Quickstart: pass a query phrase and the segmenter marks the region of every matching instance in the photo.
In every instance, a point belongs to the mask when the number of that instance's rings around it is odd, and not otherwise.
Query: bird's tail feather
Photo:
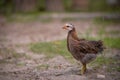
[[[103,41],[99,40],[98,43],[99,44],[95,47],[98,47],[100,53],[102,53],[103,50],[107,48],[104,46],[103,45]]]

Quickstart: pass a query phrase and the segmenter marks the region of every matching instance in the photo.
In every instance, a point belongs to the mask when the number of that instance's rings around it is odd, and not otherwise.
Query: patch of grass
[[[66,44],[66,40],[59,40],[57,41],[50,42],[46,42],[36,43],[30,44],[30,47],[31,51],[35,52],[36,53],[46,54],[47,56],[52,57],[56,56],[57,55],[61,55],[65,57],[66,58],[71,58],[72,57],[70,53],[68,52]]]
[[[116,48],[120,49],[120,38],[104,38],[104,40],[103,40],[106,46],[107,44],[107,46],[112,48]]]
[[[113,65],[109,67],[108,66],[107,71],[111,72],[116,71],[120,72],[120,68],[119,64],[114,64],[114,63],[110,65]]]
[[[116,70],[120,72],[120,66],[118,65],[116,69]]]
[[[45,16],[45,18],[41,16],[47,15],[47,16],[51,14],[52,13],[42,12],[44,13],[40,12],[42,13],[35,12],[37,13],[18,13],[8,16],[6,16],[6,18],[8,22],[28,22],[39,21],[43,23],[47,23],[53,20],[51,17],[46,18]]]
[[[101,68],[101,66],[106,66],[106,71],[111,72],[117,72],[115,71],[120,72],[120,65],[119,67],[120,62],[119,59],[115,59],[115,57],[114,56],[110,57],[106,57],[105,54],[107,53],[100,55],[96,58],[97,59],[93,61],[87,66],[93,66],[94,70],[95,69]]]
[[[18,13],[15,14],[10,16],[6,16],[7,21],[10,22],[24,22],[33,21],[37,19],[38,19],[38,14],[19,14],[21,13],[17,14]]]
[[[114,62],[115,61],[111,58],[106,57],[103,55],[101,55],[97,57],[96,60],[95,60],[88,65],[93,66],[93,64],[95,68],[98,68],[104,65],[107,65]]]
[[[119,67],[120,63],[120,59],[119,61],[120,57],[119,55],[115,55],[117,56],[113,56],[112,59],[115,61],[113,62],[112,63],[108,65],[107,71],[110,72],[116,72],[114,71],[120,72],[120,65]],[[119,54],[119,53],[118,52],[118,54]]]

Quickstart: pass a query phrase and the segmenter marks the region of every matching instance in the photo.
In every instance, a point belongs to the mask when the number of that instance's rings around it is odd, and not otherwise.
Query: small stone
[[[105,78],[105,75],[99,74],[97,74],[97,78]]]

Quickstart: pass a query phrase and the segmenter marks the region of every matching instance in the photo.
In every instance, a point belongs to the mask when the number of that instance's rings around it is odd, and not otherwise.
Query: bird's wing
[[[100,40],[98,41],[90,41],[87,43],[92,44],[96,47],[103,46],[103,42]]]
[[[103,46],[103,42],[100,40],[98,41],[90,41],[87,43],[94,45],[94,46],[97,51],[97,52],[101,52],[106,48]]]
[[[78,47],[79,47],[79,51],[85,54],[90,53],[95,53],[96,55],[97,52],[96,47],[93,45],[95,44],[93,44],[88,41],[80,41]]]

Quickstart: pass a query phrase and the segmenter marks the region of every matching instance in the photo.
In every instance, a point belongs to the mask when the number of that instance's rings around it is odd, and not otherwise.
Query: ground
[[[97,66],[94,65],[90,66],[89,64],[87,73],[83,75],[79,75],[81,65],[75,60],[74,60],[72,56],[72,61],[67,59],[63,56],[61,55],[57,55],[53,57],[49,58],[43,53],[37,54],[29,49],[29,44],[33,43],[42,42],[49,42],[53,41],[66,39],[67,32],[63,30],[62,29],[61,27],[67,22],[72,23],[76,26],[78,34],[83,35],[79,37],[82,37],[87,34],[88,35],[95,37],[97,36],[98,29],[94,26],[93,20],[89,19],[76,20],[76,19],[67,18],[67,20],[65,19],[61,20],[55,19],[49,21],[49,20],[42,21],[40,20],[29,22],[30,21],[25,22],[17,21],[7,22],[6,20],[2,22],[1,26],[0,27],[0,54],[1,52],[0,59],[0,80],[118,80],[120,79],[119,74],[120,74],[120,70],[119,65],[120,67],[120,61],[115,64],[112,63],[107,65]],[[109,48],[105,50],[104,54],[106,57],[110,57],[111,59],[118,60],[120,59],[120,49]],[[119,30],[120,24],[118,25],[112,26],[112,24],[110,28],[104,28],[108,31],[115,29]],[[114,70],[114,66],[118,66],[118,71]],[[120,37],[119,33],[117,37]]]

